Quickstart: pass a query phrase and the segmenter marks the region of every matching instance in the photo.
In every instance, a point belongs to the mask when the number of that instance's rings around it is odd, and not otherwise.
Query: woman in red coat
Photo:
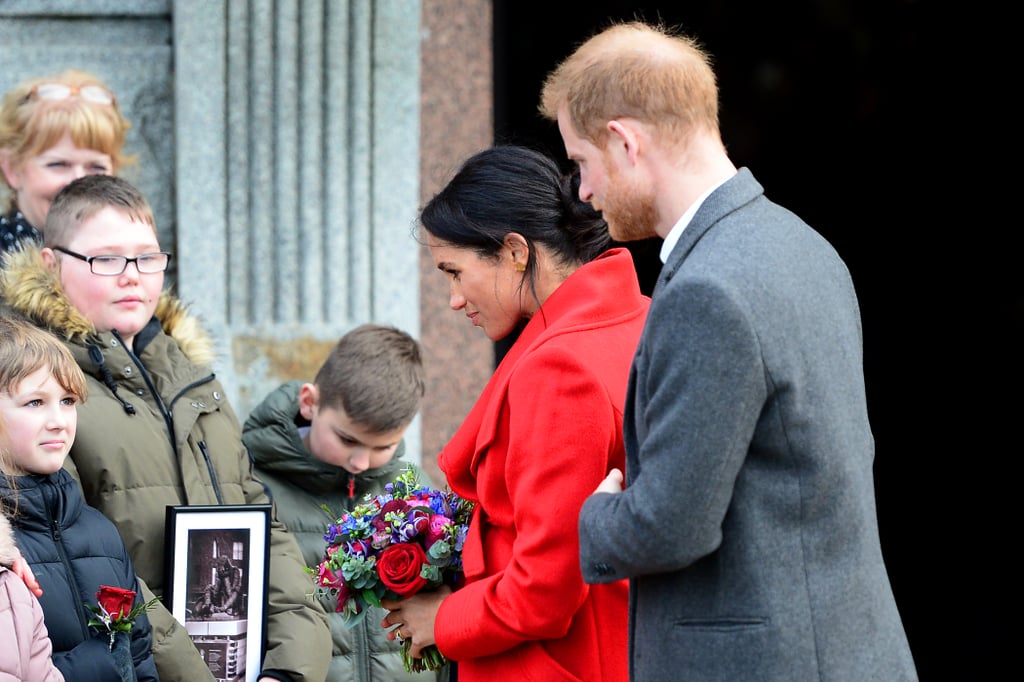
[[[630,253],[611,248],[607,227],[598,212],[578,199],[577,186],[549,157],[521,147],[498,146],[471,157],[452,180],[427,204],[420,218],[436,266],[450,278],[450,307],[461,311],[492,340],[503,339],[521,327],[521,331],[457,433],[439,455],[439,464],[454,492],[477,503],[463,551],[466,585],[384,604],[391,611],[382,625],[396,626],[389,636],[412,639],[412,655],[431,643],[457,665],[458,680],[577,681],[627,681],[627,583],[585,585],[579,566],[577,519],[582,504],[611,468],[623,466],[622,412],[630,363],[650,304],[640,291]]]

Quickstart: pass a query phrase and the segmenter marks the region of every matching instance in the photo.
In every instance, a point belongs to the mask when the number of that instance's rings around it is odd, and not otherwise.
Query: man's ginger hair
[[[672,32],[667,27],[634,21],[614,24],[584,42],[547,77],[542,88],[539,111],[548,120],[556,120],[561,109],[566,108],[571,125],[578,136],[598,146],[603,146],[608,136],[607,122],[614,119],[632,118],[650,126],[661,134],[666,144],[684,143],[695,129],[703,129],[719,135],[717,84],[710,57],[695,40]]]

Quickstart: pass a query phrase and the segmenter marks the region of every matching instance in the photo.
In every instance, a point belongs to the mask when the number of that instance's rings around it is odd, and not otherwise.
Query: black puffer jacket
[[[53,474],[15,477],[13,487],[0,475],[0,494],[16,512],[10,517],[16,542],[45,592],[39,599],[53,648],[53,661],[67,679],[79,682],[120,680],[109,646],[109,636],[87,626],[91,613],[84,606],[96,604],[96,594],[102,584],[136,591],[136,605],[142,598],[131,560],[114,525],[97,510],[86,505],[76,481],[63,469]],[[151,637],[149,619],[142,613],[131,630],[131,650],[139,682],[158,681],[158,677],[151,651]]]

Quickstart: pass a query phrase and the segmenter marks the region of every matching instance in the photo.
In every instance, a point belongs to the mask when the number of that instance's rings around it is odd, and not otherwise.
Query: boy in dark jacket
[[[405,449],[403,437],[418,410],[425,390],[420,348],[411,335],[389,326],[366,324],[349,331],[339,340],[311,383],[290,380],[273,391],[251,413],[243,428],[243,439],[252,456],[258,476],[270,486],[282,520],[298,540],[307,566],[314,567],[323,559],[326,546],[324,535],[327,525],[370,495],[377,495],[410,464],[401,460]],[[351,629],[345,628],[335,600],[325,597],[321,600],[332,623],[333,655],[327,681],[382,682],[443,679],[446,672],[412,674],[404,670],[399,645],[387,639],[386,631],[377,626],[381,619],[371,615]],[[430,483],[421,471],[417,473],[423,483]]]
[[[4,427],[0,446],[0,499],[11,519],[17,545],[45,591],[39,598],[53,650],[53,662],[67,680],[85,681],[158,680],[151,649],[150,625],[145,612],[139,614],[128,633],[119,633],[113,641],[106,630],[85,625],[93,615],[85,605],[96,605],[96,596],[102,585],[134,591],[135,606],[143,602],[131,559],[114,525],[102,514],[85,503],[77,483],[62,467],[77,430],[77,405],[87,394],[85,378],[68,351],[56,338],[27,324],[0,316],[0,419]]]

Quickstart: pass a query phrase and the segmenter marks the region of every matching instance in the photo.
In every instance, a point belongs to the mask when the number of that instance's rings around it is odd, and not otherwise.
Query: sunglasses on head
[[[87,101],[103,105],[112,105],[115,100],[114,94],[102,86],[94,85],[86,85],[82,86],[57,83],[45,83],[34,86],[25,99],[26,102],[34,96],[40,99],[55,100],[63,100],[74,96],[78,96]]]

